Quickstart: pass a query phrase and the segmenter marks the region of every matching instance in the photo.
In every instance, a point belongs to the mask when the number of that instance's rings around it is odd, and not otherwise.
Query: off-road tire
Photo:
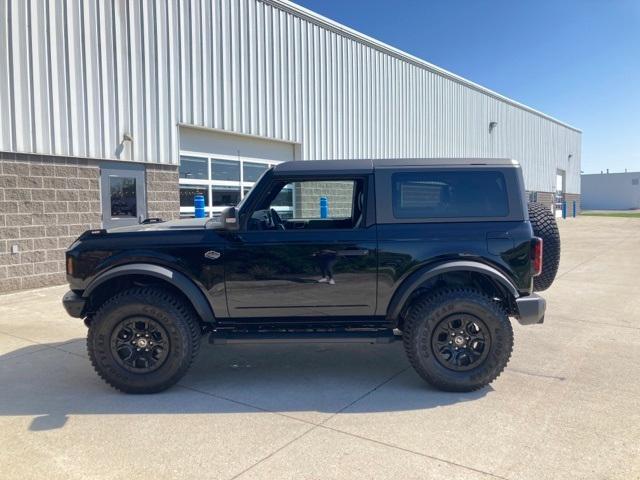
[[[178,297],[170,292],[157,287],[134,287],[118,293],[104,303],[94,315],[90,324],[87,339],[87,347],[90,360],[97,373],[106,383],[123,392],[139,394],[160,392],[175,384],[186,372],[197,355],[199,348],[201,332],[197,318],[191,307]],[[125,318],[143,316],[152,320],[162,326],[167,335],[170,347],[163,363],[155,371],[140,373],[129,371],[117,361],[111,347],[112,333]]]
[[[539,203],[528,203],[529,216],[534,235],[543,239],[543,261],[541,274],[534,278],[534,291],[543,291],[549,288],[552,284],[556,276],[559,265],[561,249],[560,236],[557,224],[554,215],[547,206]]]
[[[441,390],[457,392],[468,392],[480,389],[495,380],[505,368],[510,358],[513,347],[513,330],[507,315],[501,306],[489,297],[475,290],[469,289],[445,289],[424,296],[418,299],[410,309],[403,327],[403,340],[406,353],[411,364],[418,374],[431,385]],[[432,339],[436,328],[444,319],[455,318],[455,314],[467,314],[478,318],[486,325],[491,339],[486,358],[466,371],[456,371],[446,367],[437,357],[432,347]]]

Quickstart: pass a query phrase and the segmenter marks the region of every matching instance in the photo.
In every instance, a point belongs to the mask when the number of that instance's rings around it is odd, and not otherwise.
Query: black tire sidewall
[[[529,220],[532,226],[533,234],[543,240],[543,260],[542,271],[539,276],[534,277],[534,291],[543,291],[549,288],[555,279],[559,267],[561,248],[561,244],[560,235],[555,216],[551,212],[548,207],[542,204],[533,202],[528,204]]]
[[[152,292],[156,295],[143,292],[131,292],[124,295],[120,295],[108,302],[98,311],[91,324],[87,342],[88,350],[97,371],[106,381],[118,389],[132,393],[149,393],[162,390],[176,382],[184,373],[190,364],[193,348],[192,336],[187,324],[182,319],[184,313],[171,302],[166,300],[162,292]],[[151,372],[137,374],[126,369],[118,363],[111,349],[110,343],[113,331],[122,320],[134,316],[146,316],[158,322],[166,330],[170,344],[167,358],[159,368]]]
[[[420,306],[410,313],[411,329],[407,343],[408,353],[414,367],[423,378],[435,386],[446,390],[461,391],[475,390],[489,383],[499,375],[506,365],[510,357],[513,345],[513,334],[510,322],[504,312],[490,304],[491,300],[477,293],[464,292],[458,293],[447,292]],[[435,355],[432,348],[432,337],[435,329],[441,320],[455,313],[466,313],[477,317],[485,323],[491,337],[490,350],[486,358],[477,366],[465,371],[456,371],[446,368]]]

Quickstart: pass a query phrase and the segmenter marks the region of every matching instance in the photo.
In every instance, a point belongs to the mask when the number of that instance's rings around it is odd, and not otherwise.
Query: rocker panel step
[[[347,331],[325,332],[227,332],[223,331],[213,332],[209,335],[209,342],[213,344],[274,344],[297,343],[354,343],[377,344],[388,344],[394,342],[397,338],[391,329],[387,331]]]

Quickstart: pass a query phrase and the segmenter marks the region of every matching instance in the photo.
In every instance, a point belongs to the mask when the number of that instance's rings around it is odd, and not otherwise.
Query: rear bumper
[[[77,318],[83,318],[86,305],[86,299],[82,297],[76,293],[72,291],[68,291],[63,297],[62,302],[65,309],[70,316]]]
[[[519,313],[518,320],[522,325],[543,324],[546,307],[546,300],[536,294],[532,294],[528,296],[517,298],[516,303]]]

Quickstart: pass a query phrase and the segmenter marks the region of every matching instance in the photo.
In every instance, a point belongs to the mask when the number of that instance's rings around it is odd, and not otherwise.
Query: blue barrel
[[[320,218],[328,218],[328,212],[329,214],[328,205],[328,201],[327,197],[320,197]]]
[[[197,218],[204,218],[205,216],[205,203],[204,196],[200,194],[196,194],[194,198],[195,216]]]

